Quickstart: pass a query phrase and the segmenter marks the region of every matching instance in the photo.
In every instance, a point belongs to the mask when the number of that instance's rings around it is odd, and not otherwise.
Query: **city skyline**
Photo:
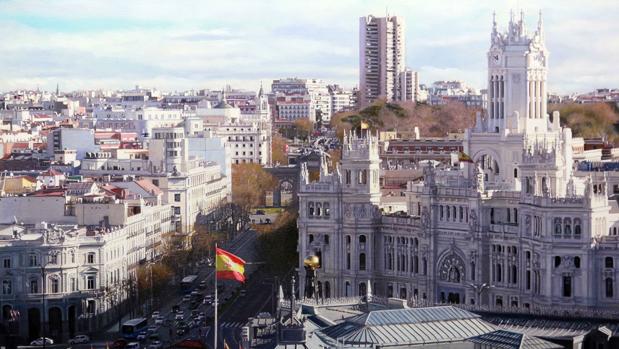
[[[612,67],[619,54],[619,45],[611,36],[619,27],[613,19],[618,11],[611,1],[598,1],[583,8],[574,0],[551,10],[552,1],[509,1],[503,4],[492,2],[461,2],[455,5],[445,1],[429,4],[418,2],[330,2],[298,3],[272,1],[267,5],[238,2],[195,4],[191,2],[151,4],[143,2],[90,4],[86,9],[78,1],[66,0],[50,3],[33,1],[1,1],[0,26],[7,35],[0,44],[0,63],[5,69],[0,85],[0,91],[39,88],[53,90],[58,82],[63,91],[82,89],[126,89],[138,85],[166,90],[220,88],[226,84],[241,88],[258,89],[261,80],[267,86],[272,79],[290,76],[319,78],[349,87],[358,85],[358,21],[360,16],[372,14],[382,16],[386,13],[402,16],[406,24],[406,65],[419,72],[421,84],[443,79],[462,80],[477,88],[486,88],[485,55],[489,46],[488,32],[492,24],[492,12],[496,11],[498,25],[505,26],[511,9],[523,9],[527,23],[536,23],[539,9],[543,11],[546,32],[546,41],[550,54],[549,92],[565,93],[586,92],[596,88],[619,86],[619,78]]]

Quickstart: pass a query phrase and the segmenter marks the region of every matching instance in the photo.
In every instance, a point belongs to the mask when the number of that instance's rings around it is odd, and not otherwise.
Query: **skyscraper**
[[[403,99],[400,96],[400,74],[405,68],[405,56],[404,23],[402,18],[397,16],[376,17],[370,16],[360,18],[359,36],[360,40],[359,50],[360,56],[360,96],[359,101],[360,105],[370,104],[378,98],[383,97],[390,101]]]

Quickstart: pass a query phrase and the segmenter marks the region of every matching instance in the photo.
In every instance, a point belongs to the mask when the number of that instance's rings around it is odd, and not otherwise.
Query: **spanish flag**
[[[245,282],[244,269],[245,261],[237,256],[222,249],[218,248],[216,250],[216,275],[217,279],[226,279],[235,280],[241,282]]]
[[[458,160],[461,162],[468,162],[472,163],[474,162],[472,158],[464,152],[460,151],[458,154]]]

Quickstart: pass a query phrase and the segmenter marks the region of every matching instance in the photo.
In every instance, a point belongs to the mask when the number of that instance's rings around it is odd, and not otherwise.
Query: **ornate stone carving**
[[[462,283],[465,273],[464,263],[460,257],[456,253],[452,253],[445,257],[439,269],[439,276],[441,280],[456,283]]]

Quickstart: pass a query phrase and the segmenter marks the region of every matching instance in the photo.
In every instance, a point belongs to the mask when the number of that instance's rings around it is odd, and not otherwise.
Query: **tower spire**
[[[542,10],[540,9],[539,11],[538,26],[537,30],[539,35],[541,36],[543,33],[543,25]]]

